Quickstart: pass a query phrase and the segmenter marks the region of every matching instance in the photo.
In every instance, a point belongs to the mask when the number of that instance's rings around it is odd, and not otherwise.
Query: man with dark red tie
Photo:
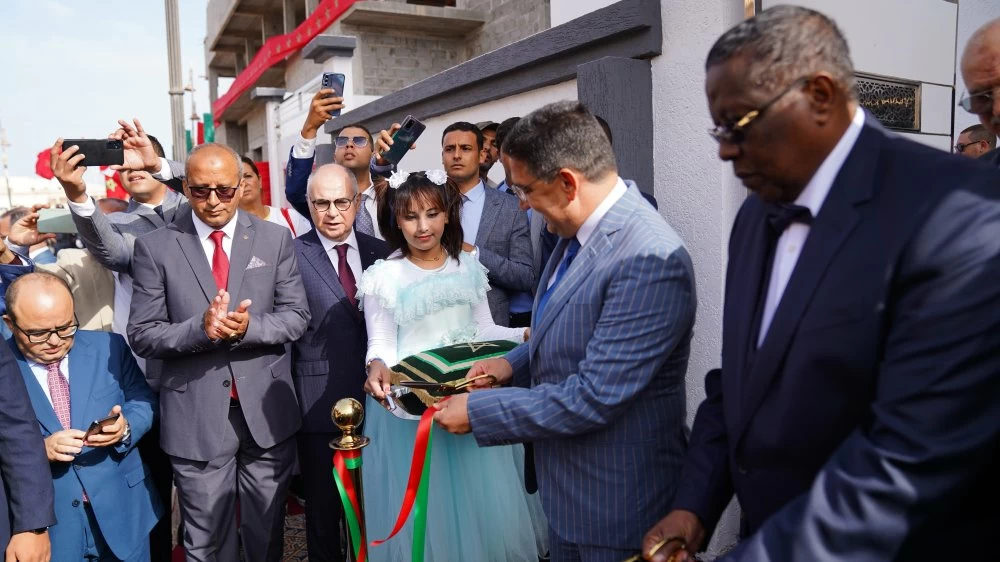
[[[331,421],[330,412],[334,403],[345,396],[363,400],[367,343],[366,325],[357,305],[356,284],[363,272],[377,260],[386,258],[389,250],[383,241],[355,230],[354,222],[362,203],[355,175],[340,165],[330,164],[318,168],[310,177],[306,195],[307,203],[315,229],[296,239],[294,244],[311,314],[311,320],[304,336],[293,344],[293,378],[302,414],[302,427],[298,435],[299,462],[304,482],[307,542],[309,559],[315,562],[343,560],[339,530],[342,512],[331,472],[329,443],[339,432]]]
[[[128,333],[133,349],[139,356],[164,360],[161,382],[161,446],[171,459],[185,527],[184,542],[188,562],[208,560],[239,560],[241,541],[245,561],[279,561],[282,553],[284,501],[296,454],[294,435],[302,425],[291,377],[291,358],[286,345],[302,337],[310,316],[289,230],[237,210],[241,194],[242,161],[231,148],[215,143],[195,147],[187,160],[184,190],[191,204],[191,213],[178,216],[167,227],[138,238],[133,259],[134,291]]]

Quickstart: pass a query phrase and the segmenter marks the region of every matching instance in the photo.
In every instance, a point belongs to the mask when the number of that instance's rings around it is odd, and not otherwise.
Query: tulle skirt
[[[488,562],[537,562],[539,555],[547,552],[547,526],[537,494],[527,495],[523,481],[523,447],[519,445],[480,448],[472,435],[451,435],[438,426],[433,429],[425,555],[427,562],[451,562],[465,560]],[[406,488],[418,422],[395,418],[369,396],[365,405],[366,416],[364,432],[372,441],[363,451],[363,473],[365,516],[369,542],[385,538],[391,531],[399,511]],[[386,543],[368,549],[369,560],[376,562],[410,561],[411,557],[413,519],[412,514],[400,533]]]

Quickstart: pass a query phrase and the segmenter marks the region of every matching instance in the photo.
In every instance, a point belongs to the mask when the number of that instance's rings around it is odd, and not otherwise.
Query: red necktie
[[[218,288],[221,290],[227,289],[228,285],[229,264],[229,260],[223,248],[222,241],[225,234],[222,230],[215,230],[209,235],[215,246],[212,261],[212,272]],[[239,396],[234,379],[231,379],[230,396],[232,400],[238,400]]]
[[[356,309],[358,304],[356,296],[357,291],[355,278],[349,265],[347,259],[347,252],[350,247],[346,244],[335,245],[338,255],[338,276],[348,298]]]
[[[60,362],[47,364],[48,376],[48,387],[50,396],[54,411],[59,421],[64,429],[71,429],[70,401],[70,397],[68,381],[62,374],[60,370]]]

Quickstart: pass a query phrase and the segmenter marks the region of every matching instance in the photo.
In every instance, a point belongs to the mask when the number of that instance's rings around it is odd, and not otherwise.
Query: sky
[[[156,136],[171,155],[171,138],[164,0],[1,0],[0,5],[0,122],[7,132],[10,176],[33,175],[37,152],[50,147],[56,138],[104,138],[116,128],[118,118],[139,118],[147,132]],[[199,114],[210,111],[204,67],[204,42],[207,0],[179,0],[183,81],[188,84],[189,69],[194,68],[195,100]],[[185,94],[184,117],[191,114],[191,94]],[[101,181],[96,169],[88,169],[87,181]],[[220,95],[226,90],[220,84]]]

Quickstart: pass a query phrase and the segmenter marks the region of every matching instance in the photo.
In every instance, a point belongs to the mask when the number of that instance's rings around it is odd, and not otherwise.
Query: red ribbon
[[[336,450],[333,456],[334,472],[334,478],[344,506],[356,562],[366,562],[367,556],[367,540],[365,536],[360,506],[354,481],[349,472],[350,468],[361,468],[361,450],[347,451]]]

